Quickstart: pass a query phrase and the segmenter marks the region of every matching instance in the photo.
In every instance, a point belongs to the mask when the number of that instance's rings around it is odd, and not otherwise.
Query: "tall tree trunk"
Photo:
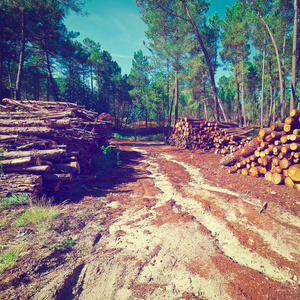
[[[254,7],[254,9],[257,14],[265,26],[269,34],[273,45],[275,50],[278,67],[279,78],[280,82],[280,103],[283,104],[284,100],[284,87],[282,74],[282,70],[279,53],[278,48],[273,35],[267,23],[258,10]],[[281,105],[281,113],[280,118],[281,116],[281,121],[283,122],[285,117],[284,112],[284,105]]]
[[[241,124],[242,125],[241,115],[241,111],[240,96],[240,85],[239,80],[238,67],[235,72],[236,78],[237,94],[237,125]]]
[[[287,106],[286,99],[286,82],[285,65],[285,61],[286,47],[287,29],[287,25],[286,23],[284,38],[283,44],[282,57],[282,70],[283,88],[283,101],[281,104],[281,108],[283,111],[284,117],[285,115]]]
[[[25,23],[24,8],[20,8],[21,16],[21,37],[20,52],[18,68],[16,83],[15,94],[15,99],[17,100],[21,100],[21,83],[23,76],[23,71],[25,55]]]
[[[3,75],[4,71],[3,73],[4,63],[4,57],[2,49],[0,49],[0,102],[4,97],[4,88]]]
[[[216,122],[219,122],[218,100],[218,99],[216,87],[213,69],[212,66],[207,49],[205,48],[201,35],[195,22],[190,13],[186,0],[180,0],[183,4],[187,14],[190,22],[192,26],[196,37],[199,43],[204,54],[204,55],[209,72],[211,86],[214,99],[214,104],[215,118]]]
[[[47,49],[44,54],[45,54],[46,65],[47,69],[47,77],[49,81],[51,91],[52,91],[55,101],[60,101],[58,94],[57,87],[52,75],[50,61],[49,57],[49,53]]]
[[[275,113],[273,114],[273,113],[275,110],[275,98],[273,103],[273,91],[272,80],[273,82],[272,73],[272,62],[271,57],[270,55],[268,60],[269,66],[269,72],[270,80],[269,84],[270,94],[270,105],[269,116],[269,120],[268,124],[270,124],[270,121],[272,117],[273,116],[273,120],[275,117]],[[274,107],[273,105],[274,102]],[[274,89],[275,91],[275,88]]]
[[[34,97],[36,101],[39,101],[40,95],[40,74],[38,70],[39,69],[36,69],[35,74],[35,78],[34,87],[35,85],[34,93]]]
[[[271,82],[271,79],[270,81],[270,104],[268,118],[268,127],[270,126],[272,118],[273,110],[273,90]]]
[[[13,98],[14,98],[15,93],[13,85],[11,72],[10,68],[10,64],[9,61],[7,66],[8,68],[8,77],[9,83],[10,97]]]
[[[224,110],[222,102],[220,98],[218,96],[217,100],[218,98],[218,102],[221,109],[221,111],[223,115],[224,121],[227,122],[227,117],[225,113],[225,110]]]
[[[296,87],[297,83],[296,70],[297,44],[297,34],[298,14],[298,0],[294,0],[294,24],[293,39],[292,58],[292,87],[291,92],[290,109],[292,109],[295,107],[296,93]]]
[[[178,69],[173,70],[175,71],[175,75],[174,88],[175,104],[175,117],[174,124],[175,124],[178,118],[178,102],[179,98],[178,83]]]
[[[84,63],[82,63],[82,80],[83,96],[83,102],[86,103],[86,99],[85,95],[86,97],[85,88],[85,76]]]
[[[261,103],[260,120],[260,128],[263,128],[264,121],[263,118],[263,113],[264,97],[264,84],[265,64],[265,57],[266,51],[265,46],[266,40],[266,36],[265,34],[264,40],[263,57],[262,75],[262,82],[261,99]]]
[[[276,90],[274,87],[273,100],[273,113],[272,122],[274,123],[276,120],[276,114],[275,116],[276,110]]]
[[[167,121],[168,123],[166,124],[171,124],[170,120],[169,119],[169,112],[170,108],[169,97],[170,96],[169,93],[169,87],[170,89],[169,84],[170,86],[169,81],[169,60],[168,57],[166,62],[167,72],[167,92],[166,90],[167,96]],[[169,135],[169,130],[168,133]]]
[[[246,121],[245,104],[244,99],[245,101],[244,96],[244,70],[243,57],[241,63],[242,63],[241,74],[241,93],[242,109],[242,125],[245,126]]]
[[[148,114],[147,107],[146,94],[144,89],[143,92],[144,104],[145,120],[145,128],[148,129]]]
[[[207,120],[208,120],[207,109],[206,96],[207,98],[206,91],[205,80],[203,80],[203,101],[204,115],[204,119]]]
[[[169,121],[169,129],[171,126],[171,122],[172,124],[171,120],[172,122],[172,113],[174,101],[175,92],[175,88],[173,88],[173,92],[171,104],[170,108]]]
[[[92,65],[90,69],[91,75],[91,88],[92,96],[94,91],[93,84],[93,68]]]

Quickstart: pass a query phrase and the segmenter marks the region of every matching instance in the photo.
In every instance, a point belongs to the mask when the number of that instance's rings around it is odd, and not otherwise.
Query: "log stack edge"
[[[285,184],[286,186],[293,187],[300,191],[300,109],[292,109],[289,116],[286,118],[284,123],[272,123],[269,128],[264,128],[260,129],[258,136],[251,141],[248,145],[236,152],[224,157],[220,161],[221,164],[230,166],[227,173],[237,173],[257,177],[262,177],[276,184]]]
[[[89,168],[92,158],[99,150],[102,145],[107,145],[107,133],[113,119],[107,114],[100,115],[74,103],[62,102],[28,101],[18,101],[10,99],[1,100],[6,105],[1,105],[0,120],[0,164],[2,168],[2,174],[0,174],[0,197],[6,197],[12,194],[27,193],[33,196],[46,192],[59,191],[64,185],[68,185],[73,180],[86,180],[85,170]]]

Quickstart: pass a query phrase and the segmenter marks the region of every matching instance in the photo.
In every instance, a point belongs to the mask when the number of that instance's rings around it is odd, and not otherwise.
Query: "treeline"
[[[112,58],[109,52],[101,49],[101,45],[87,38],[81,43],[75,39],[80,34],[68,30],[64,23],[64,19],[70,11],[83,15],[84,1],[80,0],[1,0],[0,5],[0,100],[6,97],[19,100],[26,99],[76,102],[84,105],[89,109],[99,112],[109,112],[115,116],[118,121],[121,117],[130,115],[130,108],[132,104],[132,97],[128,94],[132,88],[126,75],[122,76],[120,67]]]
[[[283,121],[291,108],[299,106],[299,91],[297,84],[299,75],[300,51],[297,0],[278,0],[274,1],[256,0],[251,1],[239,0],[231,7],[226,7],[224,20],[216,13],[207,20],[207,13],[210,1],[182,0],[135,0],[144,21],[148,26],[146,34],[150,41],[148,46],[153,54],[152,67],[155,73],[150,75],[151,81],[157,82],[157,74],[164,80],[165,96],[170,104],[174,102],[174,116],[202,118],[237,122],[241,125],[245,125],[248,121],[259,123],[259,119],[262,126],[277,121]],[[225,68],[230,71],[231,76],[222,76],[216,85],[215,78],[217,68]],[[172,106],[167,106],[166,116],[171,115]]]
[[[142,120],[147,124],[151,120],[160,125],[169,125],[179,117],[188,117],[220,121],[236,121],[240,126],[250,122],[265,126],[271,122],[283,121],[291,108],[299,107],[299,89],[297,85],[300,62],[300,51],[297,0],[254,1],[239,0],[231,7],[226,8],[224,20],[217,14],[213,14],[211,18],[206,18],[210,1],[200,0],[135,0],[142,19],[148,26],[146,33],[149,42],[144,44],[152,54],[147,58],[141,50],[135,52],[130,75],[122,75],[121,69],[108,52],[101,49],[101,44],[86,38],[82,43],[75,40],[79,33],[69,32],[64,23],[64,19],[71,10],[83,14],[83,0],[1,0],[0,7],[0,98],[47,100],[76,102],[98,112],[107,112],[115,117],[117,126]],[[230,71],[231,76],[223,76],[215,83],[216,72],[222,67]]]

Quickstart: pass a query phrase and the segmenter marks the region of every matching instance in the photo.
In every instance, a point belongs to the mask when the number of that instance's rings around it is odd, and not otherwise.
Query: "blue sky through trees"
[[[84,10],[89,14],[86,16],[82,16],[71,13],[65,20],[65,24],[69,31],[73,31],[81,33],[77,40],[81,41],[86,38],[89,38],[96,42],[101,44],[101,49],[109,52],[121,68],[123,74],[129,74],[132,66],[133,53],[141,49],[145,55],[150,54],[143,44],[145,37],[144,33],[147,28],[140,18],[138,10],[133,0],[87,0]],[[221,17],[224,17],[226,5],[231,6],[237,1],[233,0],[211,0],[211,5],[208,14],[208,16],[215,12],[219,13]],[[222,68],[219,69],[217,78],[223,73]]]

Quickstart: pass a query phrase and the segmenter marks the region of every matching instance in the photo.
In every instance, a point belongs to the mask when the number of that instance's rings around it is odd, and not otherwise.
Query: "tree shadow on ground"
[[[76,203],[83,199],[85,196],[98,197],[106,197],[107,194],[114,193],[121,193],[117,190],[117,186],[124,183],[134,182],[138,179],[133,176],[136,174],[135,168],[143,157],[141,153],[136,151],[111,149],[110,158],[104,157],[100,154],[92,160],[92,164],[90,168],[85,171],[86,175],[75,177],[73,182],[71,181],[68,185],[64,185],[58,192],[48,191],[47,196],[54,198],[54,203],[57,204],[67,201],[69,203]],[[127,193],[131,191],[122,191],[122,193]],[[126,146],[130,146],[127,143]]]

